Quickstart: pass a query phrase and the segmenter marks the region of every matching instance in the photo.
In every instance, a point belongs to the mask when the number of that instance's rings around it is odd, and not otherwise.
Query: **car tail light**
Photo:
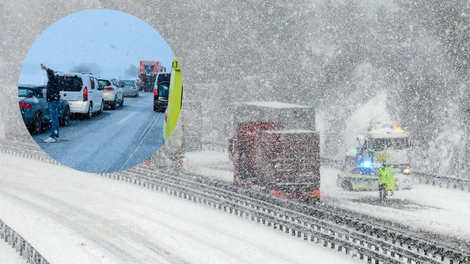
[[[158,90],[156,89],[154,89],[154,95],[157,96],[158,94]]]
[[[113,91],[115,89],[112,87],[104,87],[105,90]]]
[[[83,102],[89,101],[88,100],[88,92],[87,87],[86,85],[83,91]]]
[[[26,108],[30,109],[34,107],[34,105],[27,103],[20,102],[19,105],[20,108]]]
[[[133,88],[134,89],[136,89],[135,85]]]

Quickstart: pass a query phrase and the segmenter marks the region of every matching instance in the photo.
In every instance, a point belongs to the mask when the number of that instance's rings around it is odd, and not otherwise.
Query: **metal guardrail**
[[[470,192],[470,179],[465,179],[453,177],[431,174],[420,172],[412,172],[411,175],[415,181],[421,184],[427,184],[435,186],[444,187],[451,189],[457,189]]]
[[[7,225],[0,219],[0,238],[6,242],[13,247],[17,253],[25,259],[27,263],[40,264],[49,264],[49,262],[32,246],[20,235]]]
[[[470,263],[468,254],[456,251],[447,247],[435,244],[402,232],[393,231],[390,224],[379,226],[349,217],[345,212],[336,213],[328,207],[313,207],[287,200],[280,199],[248,189],[240,189],[224,182],[194,175],[175,175],[158,172],[143,168],[135,168],[127,171],[119,172],[116,177],[152,188],[156,188],[186,199],[207,204],[225,211],[260,222],[264,224],[301,238],[319,243],[345,253],[368,259],[369,262],[381,263]]]
[[[311,206],[284,199],[280,199],[248,189],[241,189],[225,182],[189,174],[176,174],[159,172],[143,167],[135,167],[128,170],[116,173],[101,174],[106,177],[127,181],[174,195],[191,201],[209,205],[223,211],[247,218],[306,240],[321,243],[326,247],[366,260],[370,263],[470,263],[470,258],[468,252],[462,252],[419,238],[411,234],[393,230],[392,225],[379,225],[351,217],[345,212],[325,206]],[[31,158],[29,150],[13,152],[17,155]]]

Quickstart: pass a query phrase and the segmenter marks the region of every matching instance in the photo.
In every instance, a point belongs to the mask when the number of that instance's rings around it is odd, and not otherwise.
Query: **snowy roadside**
[[[184,169],[189,172],[199,175],[208,177],[229,182],[233,182],[233,166],[231,161],[229,160],[228,153],[223,152],[211,151],[206,151],[192,152],[188,152],[185,154]]]
[[[396,191],[394,196],[389,198],[385,204],[378,203],[378,192],[352,192],[346,191],[336,186],[336,180],[339,170],[323,166],[321,170],[321,182],[322,200],[333,206],[393,222],[432,234],[438,234],[450,239],[456,238],[465,243],[464,248],[470,248],[470,226],[467,221],[470,217],[470,208],[467,203],[470,199],[470,193],[427,185],[415,185],[413,189]],[[186,153],[186,170],[200,175],[231,182],[233,181],[233,174],[228,154],[214,151],[203,151]]]
[[[2,239],[1,241],[0,239],[0,263],[13,264],[27,264],[26,259],[23,259],[23,257],[19,256],[19,252],[16,252],[14,248]]]
[[[219,211],[201,204],[197,204],[145,188],[124,182],[20,157],[0,154],[2,170],[0,177],[0,218],[28,241],[51,263],[262,263],[362,263],[362,261],[314,243],[279,232],[260,224]]]

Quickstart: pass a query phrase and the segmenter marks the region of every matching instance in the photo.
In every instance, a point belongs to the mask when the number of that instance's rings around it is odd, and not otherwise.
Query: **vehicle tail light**
[[[133,88],[134,89],[136,89],[135,85]]]
[[[115,89],[112,87],[104,87],[105,90],[113,91]]]
[[[167,112],[165,110],[165,115],[164,120],[167,124]]]
[[[89,101],[88,100],[88,90],[86,85],[83,91],[83,102]]]
[[[322,194],[318,189],[315,189],[313,195],[314,198],[320,198]]]
[[[158,94],[158,90],[156,89],[154,89],[154,95],[157,96]]]
[[[19,105],[20,108],[26,108],[30,109],[34,107],[34,105],[27,103],[20,102]]]

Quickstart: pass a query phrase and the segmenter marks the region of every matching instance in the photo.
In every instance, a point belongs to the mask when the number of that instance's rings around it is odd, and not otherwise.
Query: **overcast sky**
[[[132,64],[138,67],[141,60],[159,60],[167,70],[171,68],[173,53],[170,47],[157,31],[140,19],[126,13],[105,9],[95,9],[78,12],[63,18],[50,26],[34,42],[26,56],[22,66],[19,82],[21,84],[42,84],[47,81],[46,74],[40,67],[41,63],[54,70],[63,72],[70,71],[72,66],[82,63],[96,63],[102,70],[100,76],[124,78],[124,71]]]

